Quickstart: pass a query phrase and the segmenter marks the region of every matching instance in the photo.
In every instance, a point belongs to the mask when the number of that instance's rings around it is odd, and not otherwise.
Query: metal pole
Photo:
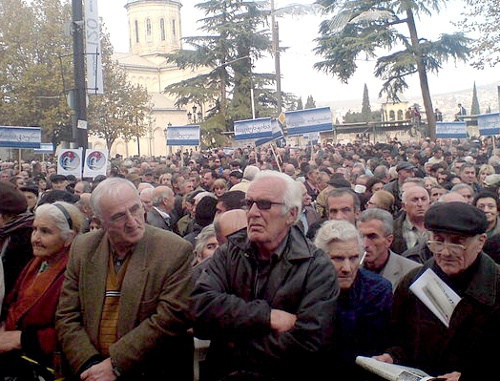
[[[87,150],[88,147],[88,139],[87,126],[84,128],[78,128],[79,120],[86,124],[87,120],[86,89],[85,77],[84,44],[84,26],[82,0],[72,0],[73,41],[73,54],[74,76],[75,87],[74,92],[74,105],[75,117],[73,121],[73,138],[77,146]]]
[[[276,87],[277,107],[278,117],[282,112],[282,102],[281,79],[280,59],[279,36],[279,26],[277,21],[275,21],[275,15],[274,0],[271,0],[271,13],[272,35],[272,44],[275,61]]]

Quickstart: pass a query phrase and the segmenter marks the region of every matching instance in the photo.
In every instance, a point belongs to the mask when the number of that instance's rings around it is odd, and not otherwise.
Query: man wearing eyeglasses
[[[228,236],[228,242],[218,249],[197,281],[192,298],[196,337],[212,340],[207,356],[206,380],[218,380],[234,371],[247,372],[260,379],[286,380],[307,379],[320,379],[321,372],[328,364],[321,358],[331,342],[334,310],[339,289],[336,273],[327,254],[308,241],[300,228],[296,226],[302,206],[302,193],[295,180],[285,174],[274,171],[265,170],[258,173],[250,184],[245,196],[247,229]]]
[[[500,266],[481,250],[487,238],[485,232],[488,224],[484,212],[474,206],[460,202],[436,203],[425,214],[425,227],[430,232],[428,245],[434,257],[424,263],[423,268],[414,270],[403,279],[395,292],[392,317],[392,347],[376,358],[381,361],[417,367],[434,376],[443,376],[448,381],[488,380],[497,378],[498,364],[498,341],[500,337]],[[457,294],[459,300],[449,316],[449,325],[444,324],[409,288],[427,269],[431,269],[439,278]]]
[[[193,339],[186,334],[191,324],[188,308],[188,301],[191,290],[191,264],[192,248],[189,243],[173,233],[145,224],[144,211],[137,189],[130,181],[116,177],[110,177],[100,183],[92,193],[91,202],[94,214],[100,219],[103,229],[76,237],[71,251],[56,317],[56,327],[63,351],[73,373],[82,380],[151,380],[168,379],[188,381],[193,379]]]

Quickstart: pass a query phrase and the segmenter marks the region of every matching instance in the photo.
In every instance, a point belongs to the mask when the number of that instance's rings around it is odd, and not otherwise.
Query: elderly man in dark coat
[[[427,261],[422,268],[415,269],[404,278],[395,291],[392,318],[393,336],[393,346],[376,358],[381,361],[417,367],[434,376],[442,376],[448,381],[491,380],[498,378],[498,353],[497,349],[500,337],[500,267],[486,254],[482,251],[486,238],[487,221],[484,212],[474,206],[458,202],[434,204],[425,214],[425,225],[430,234],[428,245],[433,254],[433,258]],[[436,277],[433,281],[443,282],[445,286],[440,286],[441,290],[448,289],[445,299],[451,311],[447,319],[440,318],[424,304],[425,298],[419,298],[414,290],[416,285],[409,289],[418,280],[427,288],[430,284],[422,274],[429,269],[427,274]],[[450,304],[451,296],[458,302]]]

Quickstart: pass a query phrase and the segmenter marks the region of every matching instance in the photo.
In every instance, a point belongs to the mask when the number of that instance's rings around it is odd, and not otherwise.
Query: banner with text
[[[35,153],[40,154],[53,154],[54,152],[54,147],[52,143],[40,143],[40,148],[35,148],[34,151]]]
[[[40,148],[41,138],[41,128],[37,127],[6,126],[0,126],[0,147],[13,148]]]
[[[500,135],[500,112],[495,114],[482,114],[477,116],[478,128],[479,132],[481,136],[490,135]]]
[[[83,173],[83,177],[89,177],[94,179],[97,175],[102,175],[106,176],[107,174],[108,150],[93,150],[87,149],[85,157]]]
[[[167,146],[200,146],[200,125],[194,125],[192,126],[170,126],[167,128],[166,135]]]
[[[465,122],[436,122],[436,138],[467,138],[466,124]]]
[[[319,132],[333,131],[333,125],[331,111],[329,107],[325,107],[323,108],[318,108],[296,111],[286,112],[285,116],[288,136],[301,135],[308,133]]]
[[[274,141],[283,137],[283,132],[277,120],[272,120],[271,123],[272,132],[272,136],[267,138],[259,139],[255,141],[255,145],[258,146],[265,144],[269,142]]]
[[[74,175],[77,179],[81,179],[82,167],[83,160],[82,157],[82,147],[77,149],[63,149],[59,151],[57,170],[57,173],[63,175]]]
[[[259,139],[272,138],[272,133],[271,118],[257,118],[259,119],[242,120],[234,122],[234,128],[235,140],[255,140]]]
[[[104,90],[101,53],[100,36],[100,31],[97,0],[85,0],[85,30],[86,52],[87,74],[87,92],[90,94],[104,94]]]

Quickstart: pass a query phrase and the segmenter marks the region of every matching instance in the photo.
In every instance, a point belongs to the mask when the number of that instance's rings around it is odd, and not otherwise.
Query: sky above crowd
[[[381,88],[382,81],[375,78],[373,73],[374,61],[361,58],[357,61],[358,70],[346,85],[336,78],[313,69],[314,63],[322,59],[312,51],[317,44],[313,41],[318,35],[319,24],[326,16],[307,14],[281,17],[277,18],[279,25],[280,45],[288,48],[281,55],[282,91],[295,94],[305,100],[311,94],[318,105],[325,105],[333,101],[360,99],[362,97],[364,84],[367,84],[371,99],[378,99],[378,94]],[[477,70],[464,63],[456,63],[452,61],[445,64],[439,74],[429,73],[429,84],[432,94],[440,94],[464,90],[471,90],[475,81],[477,86],[495,84],[500,85],[500,68],[488,68],[484,70]],[[125,6],[127,0],[98,0],[99,13],[111,37],[111,41],[116,52],[127,52],[129,46],[127,16]],[[442,33],[452,33],[459,30],[451,24],[451,20],[458,20],[463,6],[460,0],[450,0],[446,8],[438,15],[417,20],[417,28],[420,38],[435,39]],[[182,37],[201,35],[199,29],[202,24],[196,22],[204,16],[194,5],[202,1],[182,1],[181,15]],[[420,87],[417,75],[413,75],[408,82],[410,86],[403,97],[412,98],[420,96]],[[269,57],[255,63],[256,71],[274,73],[274,59]],[[275,9],[298,3],[298,0],[275,0]],[[313,2],[309,1],[300,4],[310,4]]]

